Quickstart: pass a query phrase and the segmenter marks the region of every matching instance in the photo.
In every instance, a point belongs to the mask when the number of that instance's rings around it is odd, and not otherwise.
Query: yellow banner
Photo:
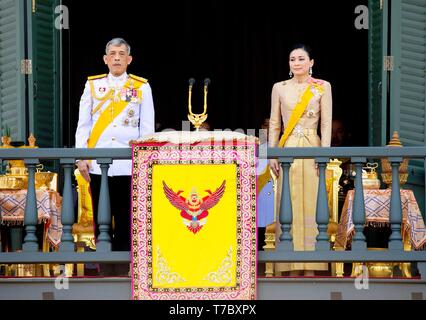
[[[152,182],[152,246],[153,288],[224,287],[232,287],[236,285],[237,237],[237,188],[236,184],[237,168],[235,164],[208,165],[181,164],[177,165],[154,165],[152,174],[155,178]],[[205,204],[198,205],[199,201]]]

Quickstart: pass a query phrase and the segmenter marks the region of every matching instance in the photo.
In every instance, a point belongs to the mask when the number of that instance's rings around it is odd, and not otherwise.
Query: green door
[[[383,62],[388,50],[388,8],[387,3],[379,0],[369,0],[369,35],[368,39],[369,43],[369,146],[382,146],[386,144],[387,138],[387,109],[388,71],[385,70]]]
[[[12,140],[18,141],[24,141],[26,134],[26,125],[27,121],[26,114],[25,76],[21,71],[21,61],[25,60],[24,31],[24,2],[15,0],[0,0],[0,126],[2,131],[7,126],[11,131]]]
[[[31,132],[35,135],[39,147],[61,147],[60,112],[60,31],[55,28],[55,9],[60,0],[0,0],[0,124],[2,131],[6,126],[11,129],[12,141],[26,141]]]
[[[30,131],[34,133],[39,147],[61,147],[60,112],[60,36],[60,32],[55,25],[55,9],[59,4],[59,0],[39,0],[33,2],[31,21],[30,35],[31,43],[29,44],[32,49],[33,72],[30,78],[33,85],[30,89],[30,96],[32,96],[32,100],[30,104]]]

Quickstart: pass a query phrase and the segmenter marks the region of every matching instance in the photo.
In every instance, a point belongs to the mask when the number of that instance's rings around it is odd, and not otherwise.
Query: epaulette
[[[129,77],[135,80],[139,81],[143,83],[147,83],[148,81],[147,79],[133,75],[134,74],[129,74]]]
[[[100,74],[102,75],[98,75],[90,76],[89,75],[88,80],[93,80],[103,78],[107,76],[107,74]]]

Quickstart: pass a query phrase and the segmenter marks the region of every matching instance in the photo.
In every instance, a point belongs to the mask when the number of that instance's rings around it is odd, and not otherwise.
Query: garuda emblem
[[[218,187],[214,193],[209,190],[204,190],[209,194],[201,199],[195,187],[192,190],[188,198],[181,197],[182,189],[175,193],[163,180],[163,187],[165,195],[172,205],[181,211],[180,214],[183,219],[183,222],[191,232],[195,234],[200,231],[204,224],[207,222],[208,210],[215,206],[221,199],[225,191],[225,179],[219,188]]]

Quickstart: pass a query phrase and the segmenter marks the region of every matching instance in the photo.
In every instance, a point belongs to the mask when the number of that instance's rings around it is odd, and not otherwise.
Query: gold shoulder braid
[[[131,102],[135,102],[143,100],[142,99],[142,90],[140,87],[144,84],[148,83],[148,80],[142,77],[137,76],[132,74],[129,74],[130,81],[130,85],[130,89],[133,89],[135,85],[134,82],[136,82],[136,86],[138,87],[138,90],[136,90],[136,96],[134,97],[132,97]],[[125,86],[128,87],[129,87],[129,86]]]
[[[100,74],[102,75],[98,75],[90,76],[89,75],[88,80],[93,80],[103,78],[107,76],[107,74]]]
[[[89,76],[88,79],[90,86],[91,90],[91,94],[94,99],[101,100],[107,99],[105,98],[110,95],[110,92],[106,92],[104,96],[99,96],[96,94],[93,82],[95,80],[101,79],[106,77],[108,75],[106,74],[100,74],[102,75]]]
[[[136,76],[137,75],[129,74],[129,77],[140,82],[144,83],[148,83],[148,80],[144,78]]]

